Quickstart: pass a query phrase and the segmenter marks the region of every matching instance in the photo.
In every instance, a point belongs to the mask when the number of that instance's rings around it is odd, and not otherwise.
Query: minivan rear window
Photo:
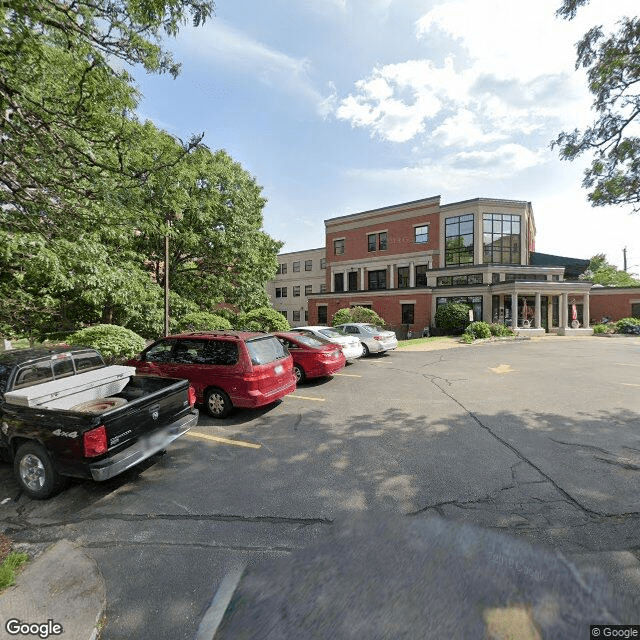
[[[254,365],[258,365],[265,364],[287,357],[288,353],[286,349],[276,337],[270,336],[269,337],[259,338],[252,340],[246,342],[247,347],[251,360]]]

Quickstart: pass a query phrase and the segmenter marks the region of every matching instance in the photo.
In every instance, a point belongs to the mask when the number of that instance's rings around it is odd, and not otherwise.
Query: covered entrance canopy
[[[495,284],[490,287],[492,296],[491,315],[491,322],[503,322],[519,332],[529,332],[533,333],[556,332],[562,335],[573,332],[591,332],[589,324],[589,292],[592,286],[592,282],[532,281],[517,281],[506,283]]]

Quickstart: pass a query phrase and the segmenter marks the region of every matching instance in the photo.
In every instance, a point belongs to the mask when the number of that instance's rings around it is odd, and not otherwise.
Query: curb
[[[17,576],[15,584],[0,595],[0,639],[12,640],[18,637],[15,632],[18,624],[36,625],[27,631],[29,635],[39,637],[61,637],[73,640],[98,640],[100,621],[106,609],[106,591],[105,582],[94,560],[67,540],[62,540],[47,548],[40,556],[27,564],[25,569]],[[15,620],[13,625],[11,634],[8,625]],[[54,625],[58,625],[53,632]]]

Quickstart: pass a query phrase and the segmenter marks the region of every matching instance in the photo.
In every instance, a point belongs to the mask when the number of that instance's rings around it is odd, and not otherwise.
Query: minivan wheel
[[[232,404],[228,395],[220,389],[214,389],[207,390],[205,397],[205,407],[210,416],[217,418],[223,418],[229,415],[232,409]]]
[[[26,494],[35,499],[47,499],[62,486],[63,480],[56,470],[46,450],[40,445],[36,443],[25,443],[19,447],[14,460],[14,473],[19,484]]]
[[[293,367],[293,371],[296,379],[296,383],[298,384],[302,382],[303,382],[306,376],[304,370],[298,365],[294,365]]]

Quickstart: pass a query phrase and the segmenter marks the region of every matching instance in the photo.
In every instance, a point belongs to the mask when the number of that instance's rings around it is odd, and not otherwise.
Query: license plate
[[[284,370],[284,369],[283,365],[277,365],[274,370],[276,374],[281,374]]]

